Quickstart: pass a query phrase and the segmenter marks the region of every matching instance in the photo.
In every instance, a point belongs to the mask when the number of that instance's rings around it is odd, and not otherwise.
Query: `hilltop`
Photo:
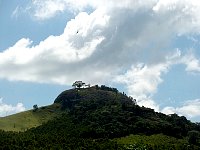
[[[37,149],[41,148],[48,149],[123,149],[170,149],[199,149],[198,135],[200,130],[199,124],[193,123],[185,118],[184,116],[178,116],[177,114],[167,115],[156,112],[152,109],[138,106],[135,99],[132,98],[123,93],[119,92],[116,88],[111,88],[103,85],[84,88],[76,88],[67,90],[58,95],[53,104],[37,110],[33,112],[33,110],[3,118],[5,120],[14,120],[19,123],[20,117],[27,116],[24,118],[37,118],[36,123],[32,126],[29,125],[25,132],[16,133],[6,132],[2,131],[0,138],[1,142],[0,147],[14,145],[15,149],[23,147],[18,143],[24,143],[23,149],[28,149],[33,148]],[[15,128],[19,127],[26,123],[27,119],[23,119],[23,123],[17,125]],[[13,143],[13,141],[19,141],[13,145],[8,143]],[[1,117],[0,122],[3,121]],[[13,121],[11,125],[13,127]],[[5,141],[4,137],[7,137]],[[29,142],[23,142],[28,140]]]

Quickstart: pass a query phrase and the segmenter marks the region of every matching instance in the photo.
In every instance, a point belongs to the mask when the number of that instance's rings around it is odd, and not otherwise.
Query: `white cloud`
[[[200,99],[195,99],[197,100],[191,100],[187,101],[182,105],[184,106],[176,107],[167,107],[163,108],[162,112],[166,114],[171,114],[176,113],[180,115],[183,115],[189,118],[198,117],[200,116]]]
[[[35,17],[41,20],[47,19],[53,17],[58,13],[63,13],[67,8],[67,1],[63,0],[41,0],[43,1],[39,0],[33,0],[32,3],[33,6],[31,7],[35,7],[31,10],[34,11],[34,17]],[[30,7],[29,5],[28,7]]]
[[[117,80],[131,86],[130,89],[131,90],[137,95],[142,95],[143,93],[147,93],[148,95],[155,92],[156,90],[157,85],[162,82],[162,79],[160,77],[162,72],[166,72],[167,70],[167,66],[163,64],[152,66],[147,66],[143,64],[140,64],[136,66],[132,66],[132,68],[124,75],[117,77]],[[130,85],[131,82],[134,85]],[[132,93],[131,91],[130,93]]]
[[[134,98],[136,98],[137,102],[139,105],[155,109],[155,111],[160,111],[159,105],[152,99],[153,95],[157,92],[158,85],[162,83],[163,82],[162,77],[162,75],[166,74],[169,70],[172,65],[176,64],[178,60],[182,58],[180,50],[177,50],[173,53],[172,53],[165,57],[165,61],[161,63],[149,65],[145,64],[139,64],[135,66],[132,66],[130,70],[128,70],[125,74],[117,76],[114,80],[116,82],[120,83],[125,84],[128,90],[128,94],[132,96]]]
[[[162,109],[162,113],[167,114],[172,114],[177,113],[175,108],[174,107],[170,107],[168,106]]]
[[[11,17],[18,18],[19,13],[20,11],[20,7],[18,5],[13,12],[11,16]]]
[[[156,111],[160,111],[166,114],[171,114],[176,113],[180,115],[184,115],[190,118],[198,116],[200,116],[199,105],[200,100],[188,101],[181,107],[173,108],[175,107],[168,106],[164,108],[161,111],[159,104],[155,102],[152,98],[157,91],[159,84],[163,83],[162,76],[162,75],[166,74],[170,69],[173,65],[181,64],[185,64],[186,66],[186,71],[191,72],[195,71],[195,72],[200,70],[197,69],[199,69],[196,65],[197,60],[192,53],[189,53],[185,55],[182,55],[180,50],[178,48],[175,52],[170,54],[171,55],[166,56],[165,62],[158,64],[151,65],[143,64],[139,64],[135,66],[133,66],[124,74],[118,76],[113,80],[116,82],[121,83],[126,85],[128,92],[128,94],[132,96],[134,98],[136,98],[138,104],[141,106],[152,108]]]
[[[189,117],[193,117],[200,116],[200,99],[195,99],[197,100],[192,100],[185,102],[185,104],[181,107],[180,108],[176,108],[178,113],[182,114]]]
[[[76,12],[87,11],[87,9],[91,7],[92,9],[103,8],[108,12],[116,12],[120,10],[131,10],[137,13],[143,9],[143,12],[147,11],[152,14],[156,22],[158,29],[171,28],[171,30],[175,29],[176,34],[181,35],[187,33],[195,33],[193,34],[199,33],[200,15],[200,2],[197,0],[190,1],[192,0],[151,0],[147,1],[135,0],[136,1],[130,0],[125,0],[122,2],[119,0],[109,0],[111,1],[103,0],[99,1],[87,0],[82,1],[78,0],[42,0],[44,1],[38,0],[33,0],[30,6],[28,6],[36,18],[42,20],[48,19],[53,17],[57,14],[62,13],[67,11]],[[165,26],[161,25],[165,22]],[[173,28],[169,27],[173,25]]]
[[[19,103],[15,106],[7,104],[3,102],[2,97],[0,100],[0,115],[1,117],[13,114],[20,112],[25,111],[25,108],[22,103]]]
[[[158,85],[162,82],[161,76],[162,74],[167,72],[168,70],[169,65],[167,64],[159,64],[151,66],[149,66],[142,64],[140,64],[136,66],[132,66],[132,67],[125,75],[121,75],[116,78],[115,81],[118,82],[125,84],[127,84],[126,85],[128,89],[128,93],[134,98],[136,98],[138,104],[144,106],[152,108],[156,110],[157,111],[159,111],[159,107],[152,99],[153,94],[155,94],[157,90]]]
[[[70,85],[72,81],[85,76],[85,75],[90,74],[89,70],[92,65],[84,60],[92,55],[96,48],[105,38],[102,34],[102,30],[107,24],[109,20],[109,16],[105,15],[102,10],[96,10],[95,12],[89,15],[86,13],[81,13],[69,22],[67,24],[63,34],[59,36],[50,36],[39,44],[35,46],[32,45],[32,41],[28,39],[22,39],[18,41],[15,45],[0,53],[0,69],[2,72],[0,76],[1,78],[5,78],[11,80],[21,80],[35,82],[40,82],[65,84],[68,82]],[[95,77],[103,75],[103,73],[98,73],[98,69],[94,73]],[[78,63],[82,64],[82,67],[78,68],[76,67],[81,66]]]
[[[200,63],[199,59],[196,58],[193,53],[190,53],[188,54],[181,59],[181,62],[186,65],[186,71],[194,73],[200,73]]]
[[[26,6],[30,9],[33,14],[33,16],[40,20],[50,19],[51,18],[56,16],[56,14],[62,13],[68,11],[75,13],[82,12],[80,11],[85,11],[89,8],[94,10],[98,8],[106,8],[108,11],[114,8],[136,8],[142,5],[147,5],[147,7],[150,3],[152,5],[154,4],[156,0],[154,0],[146,2],[128,0],[124,0],[123,3],[119,0],[109,0],[111,1],[103,0],[99,1],[89,0],[79,1],[81,0],[42,0],[44,1],[38,0],[32,0],[32,3],[28,6]]]

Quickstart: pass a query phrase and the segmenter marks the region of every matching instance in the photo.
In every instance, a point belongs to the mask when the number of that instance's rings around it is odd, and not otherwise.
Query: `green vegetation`
[[[0,148],[5,149],[92,149],[138,149],[142,150],[163,149],[186,150],[200,149],[199,137],[200,125],[191,122],[183,116],[180,117],[175,114],[169,116],[161,113],[157,113],[152,109],[138,106],[134,100],[123,93],[119,93],[117,89],[104,86],[96,86],[88,88],[67,90],[63,92],[55,99],[54,104],[47,107],[43,107],[33,111],[24,112],[13,116],[18,123],[9,128],[9,130],[18,131],[21,129],[22,124],[29,124],[27,125],[30,129],[20,133],[0,131]],[[22,114],[23,114],[24,119],[27,112],[27,117],[32,118],[32,123],[26,123],[26,118],[20,126],[20,121],[17,119],[22,119]],[[13,118],[6,117],[8,120],[13,121]],[[18,129],[14,130],[19,125]]]
[[[199,134],[200,136],[199,131],[191,130],[193,131],[189,131],[188,134],[188,139],[189,143],[194,144],[198,144],[199,136]]]
[[[45,106],[40,108],[35,111],[31,110],[23,112],[5,117],[0,118],[0,129],[4,130],[5,131],[24,131],[33,127],[36,127],[41,125],[47,122],[48,121],[53,119],[61,114],[63,112],[58,108],[60,108],[60,104],[52,104],[54,105]]]
[[[199,147],[195,145],[190,145],[187,139],[185,138],[178,139],[173,137],[171,137],[161,134],[155,134],[150,136],[142,135],[132,135],[125,137],[115,139],[116,142],[117,140],[118,145],[120,145],[125,149],[134,150],[137,148],[138,150],[151,149],[167,150],[171,149],[178,150],[189,150],[187,149],[195,150],[199,149]]]

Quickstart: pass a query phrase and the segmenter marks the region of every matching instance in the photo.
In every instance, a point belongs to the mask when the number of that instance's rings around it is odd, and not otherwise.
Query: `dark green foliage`
[[[200,130],[199,124],[192,123],[184,117],[180,117],[175,114],[169,116],[156,112],[152,109],[147,108],[136,105],[132,98],[128,97],[124,94],[120,93],[117,89],[104,86],[97,86],[85,89],[75,89],[64,91],[55,99],[54,103],[60,103],[63,115],[40,126],[20,133],[8,132],[0,131],[0,149],[92,149],[90,150],[97,149],[147,149],[198,149],[198,139],[196,139],[195,143],[190,142],[190,146],[186,138],[188,132],[192,130]],[[119,138],[131,135],[129,134],[141,134],[131,142],[126,143],[120,142]],[[189,141],[192,140],[192,135],[189,139]],[[154,134],[159,134],[158,137]],[[143,138],[149,140],[142,140]],[[197,144],[196,146],[192,144]],[[152,142],[145,142],[150,141]]]
[[[70,115],[74,117],[73,121],[76,123],[82,123],[82,124],[90,127],[89,130],[84,131],[82,136],[85,137],[95,138],[99,137],[104,138],[108,138],[119,137],[127,135],[131,133],[137,134],[142,133],[147,135],[163,133],[163,134],[180,138],[187,136],[188,131],[195,129],[199,126],[198,125],[190,122],[184,116],[180,117],[174,113],[170,116],[155,112],[154,110],[136,105],[134,101],[129,97],[124,94],[119,93],[118,91],[113,88],[107,87],[103,85],[100,87],[96,86],[95,88],[77,90],[73,91],[66,91],[59,96],[55,101],[62,101],[58,99],[66,96],[66,97],[69,104],[66,108],[70,108]],[[67,99],[68,95],[77,95],[70,99]],[[71,102],[73,105],[72,107]]]
[[[191,131],[189,131],[188,134],[188,139],[189,143],[193,144],[197,144],[198,142],[198,140],[200,135],[199,131],[193,130]]]
[[[131,135],[129,136],[116,139],[115,140],[118,144],[119,145],[123,146],[124,149],[129,150],[145,150],[143,149],[150,150],[188,150],[195,150],[199,149],[199,147],[194,145],[190,145],[186,139],[179,139],[172,137],[167,136],[162,134],[158,134],[149,136],[143,135]]]
[[[104,85],[101,85],[100,89],[106,91],[111,91],[117,93],[118,93],[118,90],[115,88],[108,87]]]
[[[78,90],[76,89],[70,89],[72,90],[67,90],[63,92],[55,99],[54,103],[60,103],[64,100],[68,100],[73,101],[75,99],[77,99],[78,95]]]

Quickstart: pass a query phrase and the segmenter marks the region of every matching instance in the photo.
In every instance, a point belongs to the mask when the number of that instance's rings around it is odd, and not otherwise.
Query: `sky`
[[[0,116],[5,116],[27,110],[31,109],[34,104],[41,106],[52,104],[57,95],[64,90],[71,88],[72,83],[78,80],[81,80],[92,85],[104,85],[115,87],[136,99],[138,105],[153,108],[155,111],[170,114],[174,113],[185,116],[190,120],[194,122],[200,122],[200,10],[200,2],[197,0],[150,0],[146,1],[138,0],[100,0],[98,1],[90,0],[13,0],[9,1],[5,0],[0,0]]]

